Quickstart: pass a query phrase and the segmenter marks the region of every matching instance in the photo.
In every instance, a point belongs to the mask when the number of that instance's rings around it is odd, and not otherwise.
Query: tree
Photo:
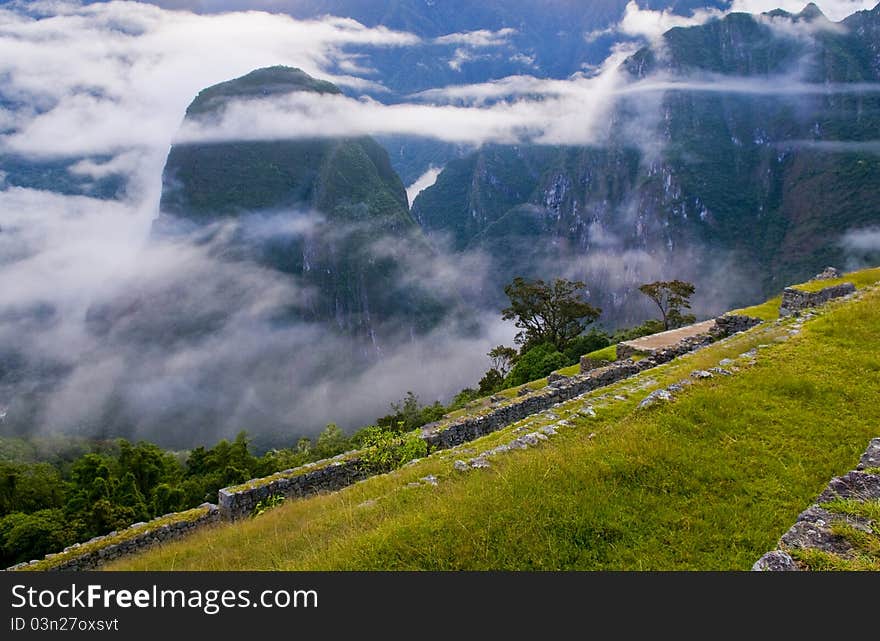
[[[513,387],[545,377],[555,370],[565,367],[567,363],[565,355],[557,350],[552,343],[544,343],[535,346],[522,354],[513,368],[504,381],[504,386]]]
[[[510,306],[502,310],[502,317],[506,320],[515,320],[515,326],[521,330],[514,339],[516,343],[522,345],[522,353],[534,346],[549,342],[560,352],[564,351],[570,341],[582,333],[588,325],[599,317],[601,310],[592,306],[580,297],[580,291],[587,289],[584,282],[557,279],[551,284],[541,280],[529,281],[517,276],[504,290],[510,300]]]
[[[347,449],[348,441],[343,431],[334,423],[329,423],[318,437],[314,449],[317,455],[321,458],[327,458],[343,452]]]
[[[517,351],[513,348],[502,345],[498,345],[491,350],[487,354],[491,361],[491,369],[497,371],[501,378],[504,378],[515,364],[518,357]]]
[[[695,316],[691,314],[683,314],[681,310],[690,309],[690,297],[695,293],[695,286],[689,282],[677,280],[671,281],[658,281],[641,285],[638,289],[655,303],[660,310],[664,331],[679,327],[695,322]]]
[[[479,382],[478,387],[478,393],[483,396],[493,394],[504,387],[504,377],[496,368],[490,368],[484,375]]]

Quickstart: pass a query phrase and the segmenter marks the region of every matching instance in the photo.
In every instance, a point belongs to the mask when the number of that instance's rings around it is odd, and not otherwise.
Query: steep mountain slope
[[[197,228],[231,220],[238,226],[231,242],[233,255],[255,260],[272,269],[297,276],[311,294],[301,313],[304,320],[334,323],[342,332],[372,338],[389,323],[417,332],[430,328],[443,312],[444,303],[415,284],[403,282],[405,261],[431,251],[409,213],[404,185],[391,168],[387,154],[372,138],[317,138],[302,140],[176,144],[171,148],[163,175],[162,216],[155,226],[156,230]],[[298,69],[273,66],[202,91],[187,110],[186,120],[194,123],[217,117],[230,101],[282,95],[294,92],[340,93],[334,85],[313,79]],[[393,252],[386,245],[398,245]]]
[[[510,262],[506,247],[522,247],[551,265],[584,258],[593,267],[632,249],[648,252],[659,271],[682,273],[699,281],[711,260],[724,257],[746,284],[742,298],[776,290],[781,283],[804,277],[828,264],[845,260],[839,240],[846,231],[880,221],[880,156],[862,143],[875,141],[880,130],[880,98],[868,84],[880,81],[880,58],[877,54],[880,8],[856,14],[838,25],[831,24],[813,7],[796,16],[780,12],[759,16],[734,14],[698,27],[671,29],[660,44],[642,49],[624,63],[631,83],[657,79],[683,83],[661,92],[638,92],[618,102],[607,144],[603,149],[490,148],[450,165],[414,203],[413,214],[430,233],[452,234],[458,247],[488,248],[503,266]],[[623,304],[611,295],[607,304]],[[531,271],[542,272],[540,260]]]
[[[830,477],[850,471],[876,431],[880,410],[874,400],[880,389],[876,320],[880,307],[880,292],[875,281],[853,299],[835,302],[803,317],[772,321],[609,387],[604,387],[449,451],[440,451],[390,474],[374,477],[332,494],[288,501],[268,514],[204,530],[190,537],[113,563],[108,569],[272,570],[747,570],[778,538],[802,509],[814,501]],[[674,400],[639,406],[656,389],[674,389]],[[528,447],[497,447],[539,432]],[[487,451],[480,467],[455,464]]]

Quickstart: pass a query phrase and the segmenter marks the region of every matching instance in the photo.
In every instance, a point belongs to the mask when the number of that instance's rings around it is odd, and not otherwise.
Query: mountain
[[[237,225],[228,251],[237,258],[253,260],[275,271],[293,275],[310,294],[304,306],[293,314],[301,320],[330,324],[343,333],[376,341],[379,328],[419,333],[430,328],[442,314],[446,304],[406,279],[406,259],[432,252],[409,213],[405,188],[391,167],[387,153],[371,138],[316,138],[301,140],[173,144],[164,169],[160,216],[153,228],[159,233],[182,228],[187,231],[232,221]],[[198,122],[217,117],[231,100],[244,100],[302,92],[337,94],[340,89],[294,68],[269,67],[203,90],[188,108],[185,121]]]
[[[505,281],[520,271],[538,276],[578,260],[587,265],[579,274],[601,289],[610,311],[627,307],[610,278],[603,281],[594,271],[628,252],[643,252],[657,276],[681,274],[705,282],[726,264],[736,267],[725,275],[729,283],[736,280],[741,303],[846,259],[840,240],[844,232],[880,221],[880,156],[871,149],[880,130],[880,98],[865,83],[880,82],[880,7],[855,14],[838,25],[829,22],[813,5],[797,16],[780,11],[760,16],[732,14],[701,26],[671,29],[657,45],[643,48],[625,61],[623,71],[631,84],[659,78],[705,85],[670,89],[654,94],[635,93],[616,104],[606,144],[595,148],[518,146],[486,148],[448,165],[433,185],[416,199],[411,212],[431,235],[452,236],[458,249],[485,249],[495,256]],[[525,266],[511,255],[533,257]]]

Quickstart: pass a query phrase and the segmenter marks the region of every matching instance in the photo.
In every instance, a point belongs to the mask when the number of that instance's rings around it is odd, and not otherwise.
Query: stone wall
[[[628,360],[620,356],[620,344],[618,348],[618,361],[608,366],[590,370],[579,375],[556,380],[552,385],[499,407],[482,416],[469,417],[428,430],[423,430],[423,437],[429,445],[439,449],[453,447],[493,432],[541,411],[595,389],[606,386],[667,362],[677,357],[705,346],[723,337],[734,334],[759,324],[762,320],[743,316],[725,316],[716,320],[716,325],[707,333],[686,338],[665,349],[655,351],[649,356],[637,361]]]
[[[714,332],[721,337],[728,336],[745,331],[761,323],[761,319],[751,317],[744,315],[728,314],[716,318]]]
[[[802,569],[788,551],[795,550],[813,549],[844,557],[849,555],[853,548],[846,538],[835,534],[832,528],[834,523],[843,521],[860,529],[871,531],[872,525],[857,517],[831,512],[820,506],[836,499],[849,499],[857,501],[880,501],[880,475],[866,472],[880,468],[880,437],[872,439],[855,470],[841,477],[833,478],[814,504],[799,515],[795,523],[780,539],[775,549],[763,555],[752,567],[752,571],[797,571]]]
[[[838,297],[839,298],[853,293],[857,290],[852,283],[848,282],[825,288],[816,292],[806,292],[793,287],[786,288],[783,293],[779,316],[788,316],[797,311],[818,306]]]
[[[288,498],[305,496],[324,491],[334,491],[350,485],[367,476],[362,469],[359,458],[338,459],[310,471],[303,467],[285,471],[270,477],[250,481],[240,486],[221,489],[219,493],[219,508],[222,519],[231,521],[250,516],[259,502],[273,496],[282,495]],[[315,464],[309,467],[314,467],[322,464]]]
[[[9,568],[10,571],[21,570],[33,565],[44,564],[47,571],[80,571],[93,570],[110,561],[148,548],[154,545],[179,538],[197,529],[220,520],[220,511],[216,505],[207,503],[193,510],[161,516],[146,523],[135,524],[121,531],[94,538],[87,542],[70,546],[58,554],[49,554],[42,560],[36,560],[18,564]],[[53,558],[62,556],[68,557],[57,563],[52,563]]]

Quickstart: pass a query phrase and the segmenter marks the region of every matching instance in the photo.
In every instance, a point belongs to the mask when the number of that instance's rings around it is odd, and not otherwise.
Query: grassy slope
[[[776,341],[787,334],[787,325],[761,327],[596,393],[588,401],[599,413],[595,419],[575,414],[585,401],[574,401],[554,411],[574,424],[540,447],[491,458],[492,468],[462,473],[453,471],[452,462],[512,439],[515,425],[463,447],[465,451],[440,452],[415,465],[332,494],[288,503],[254,520],[207,529],[185,539],[112,564],[111,569],[727,569],[745,570],[776,541],[833,476],[851,470],[880,421],[880,336],[875,332],[880,311],[880,291],[873,290],[860,303],[834,304],[787,342]],[[640,411],[634,407],[647,392],[764,343],[756,363],[733,376],[696,383],[671,404]],[[404,486],[429,474],[439,477],[439,485]],[[554,420],[539,415],[526,420],[530,430]],[[613,401],[612,394],[627,396],[625,401]]]
[[[833,286],[847,282],[851,282],[858,288],[865,286],[880,280],[880,267],[848,273],[838,279],[820,280],[809,281],[795,286],[796,289],[809,292],[815,292]]]

